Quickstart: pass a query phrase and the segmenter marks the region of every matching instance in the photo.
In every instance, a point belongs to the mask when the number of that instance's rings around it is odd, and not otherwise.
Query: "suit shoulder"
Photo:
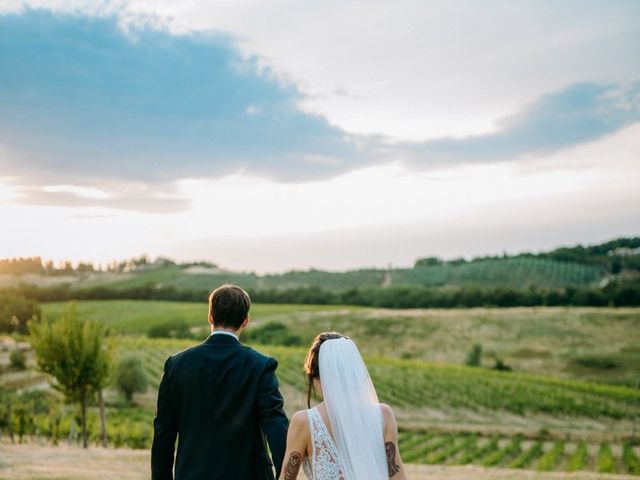
[[[250,356],[256,362],[262,365],[266,365],[274,362],[277,366],[277,360],[273,357],[269,356],[250,347],[242,344],[243,351],[244,350],[246,355]]]
[[[168,361],[174,362],[178,362],[183,359],[197,353],[202,350],[204,344],[195,344],[173,354],[168,357]]]

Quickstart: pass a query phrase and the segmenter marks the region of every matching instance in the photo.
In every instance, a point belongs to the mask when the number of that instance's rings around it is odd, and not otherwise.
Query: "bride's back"
[[[316,337],[305,362],[305,369],[309,383],[309,408],[312,387],[323,400],[317,407],[298,412],[292,418],[288,436],[282,480],[296,479],[301,465],[311,480],[386,480],[390,478],[401,480],[405,478],[397,449],[397,426],[391,410],[388,406],[379,403],[365,364],[355,344],[348,338],[334,332],[326,332]]]
[[[327,414],[323,404],[317,407],[306,410],[309,433],[309,440],[310,450],[305,460],[304,467],[305,473],[310,480],[345,480],[343,469],[341,465],[337,448],[331,432]]]

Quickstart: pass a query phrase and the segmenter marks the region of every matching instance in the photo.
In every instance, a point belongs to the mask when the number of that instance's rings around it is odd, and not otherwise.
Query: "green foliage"
[[[465,365],[469,366],[476,367],[481,365],[482,351],[482,344],[474,344],[471,350],[469,351],[465,360]]]
[[[569,460],[569,463],[567,469],[570,472],[582,470],[586,469],[588,460],[588,455],[587,444],[584,442],[580,442],[576,447],[576,448]]]
[[[625,466],[627,473],[635,475],[640,475],[640,460],[634,451],[631,442],[626,442],[623,447],[623,462]]]
[[[287,326],[280,322],[271,321],[264,324],[246,329],[243,333],[243,341],[250,343],[254,343],[266,345],[297,346],[301,346],[303,342],[300,336],[293,334]]]
[[[141,360],[138,356],[131,354],[122,357],[117,368],[115,383],[118,388],[124,395],[128,402],[132,403],[133,393],[144,393],[148,386],[148,379]]]
[[[398,407],[441,407],[477,410],[485,409],[510,412],[522,415],[529,413],[544,413],[550,415],[593,418],[629,418],[640,413],[640,391],[630,388],[567,380],[521,373],[505,372],[451,365],[364,355],[380,400]],[[122,352],[136,351],[142,358],[154,386],[158,384],[165,359],[173,353],[193,345],[193,341],[134,338],[121,338],[118,343]],[[305,388],[302,366],[307,349],[301,348],[273,346],[263,346],[260,350],[275,357],[279,360],[278,376],[281,382],[289,384],[301,391]]]
[[[108,382],[112,366],[112,349],[106,338],[106,328],[101,324],[79,319],[77,315],[75,305],[71,304],[65,309],[57,320],[38,323],[30,323],[31,341],[39,368],[55,378],[57,382],[54,387],[60,390],[70,402],[79,402],[81,406],[84,446],[87,446],[86,404],[89,396],[105,387]]]
[[[511,440],[504,448],[495,450],[487,455],[481,462],[482,465],[487,467],[498,465],[509,459],[517,456],[521,451],[521,443],[522,439],[521,436],[516,435]]]
[[[614,369],[619,366],[616,360],[610,356],[604,355],[585,355],[575,359],[576,364],[584,367],[596,369],[607,370]]]
[[[24,296],[10,291],[0,291],[0,332],[13,333],[28,333],[27,322],[33,319],[36,320],[40,318],[41,314],[40,308],[35,301]]]
[[[564,453],[565,444],[561,441],[555,443],[552,449],[545,453],[540,459],[537,465],[537,469],[540,471],[549,471],[555,469],[560,462]]]
[[[530,465],[538,458],[542,455],[543,451],[543,443],[541,440],[537,440],[528,450],[521,451],[519,455],[510,462],[508,466],[511,468],[525,468]]]
[[[26,367],[27,357],[24,351],[18,348],[16,348],[11,351],[9,358],[11,367],[18,370],[24,370]]]
[[[616,465],[615,460],[612,453],[610,445],[607,443],[603,443],[601,446],[598,457],[597,468],[599,472],[604,473],[614,473],[616,470]]]
[[[508,365],[500,358],[496,356],[494,360],[494,365],[491,369],[498,371],[510,371],[513,369]]]
[[[148,337],[153,338],[191,338],[192,336],[188,325],[183,319],[179,319],[172,321],[168,321],[151,326],[147,332]]]
[[[426,258],[421,258],[415,261],[414,268],[417,268],[435,266],[440,265],[444,263],[443,260],[437,257],[424,257]]]

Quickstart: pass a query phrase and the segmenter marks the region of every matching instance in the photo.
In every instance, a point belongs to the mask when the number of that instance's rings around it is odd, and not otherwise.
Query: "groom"
[[[205,342],[173,355],[167,359],[159,388],[154,428],[151,463],[153,480],[173,479],[174,448],[177,435],[178,443],[175,465],[175,480],[206,479],[273,480],[273,472],[266,445],[268,440],[278,478],[285,451],[288,422],[283,409],[283,398],[279,391],[275,373],[277,361],[239,343],[239,335],[249,322],[250,297],[244,290],[234,285],[223,285],[212,292],[209,299],[209,321],[212,333]]]

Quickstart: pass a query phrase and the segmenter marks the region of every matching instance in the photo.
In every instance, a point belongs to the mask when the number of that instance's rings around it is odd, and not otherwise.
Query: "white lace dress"
[[[344,474],[339,461],[336,445],[329,433],[327,428],[317,408],[307,409],[309,427],[312,443],[312,451],[311,458],[306,457],[303,465],[303,469],[309,480],[345,480]]]

